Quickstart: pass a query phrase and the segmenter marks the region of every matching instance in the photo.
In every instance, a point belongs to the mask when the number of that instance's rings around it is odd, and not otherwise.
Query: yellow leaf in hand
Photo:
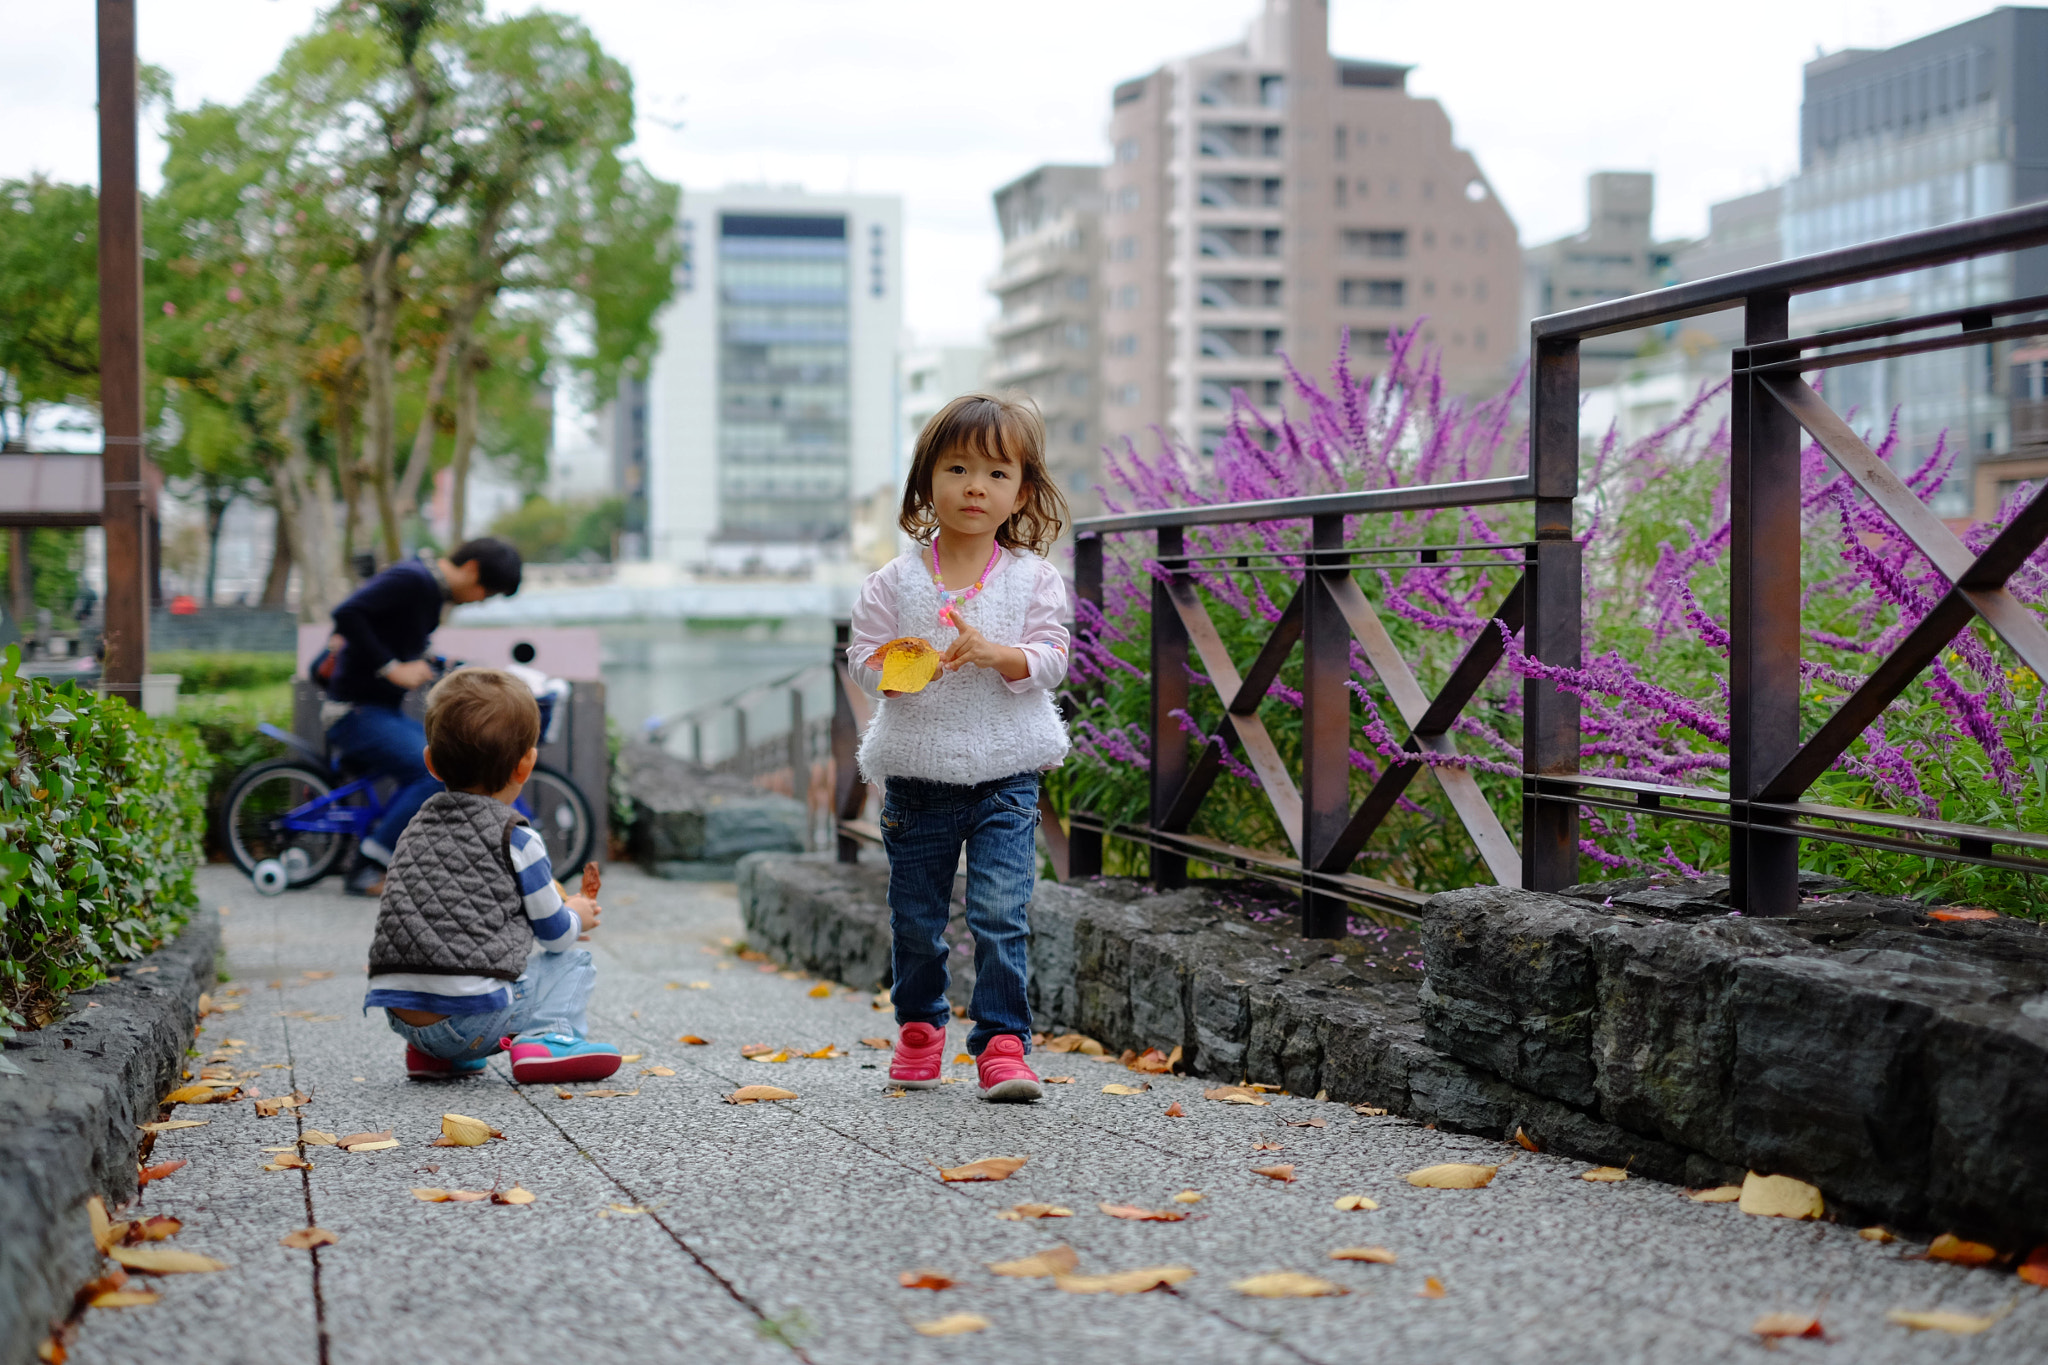
[[[925,640],[913,637],[903,637],[889,642],[878,651],[884,656],[880,689],[886,692],[915,693],[927,686],[940,672],[940,652]]]

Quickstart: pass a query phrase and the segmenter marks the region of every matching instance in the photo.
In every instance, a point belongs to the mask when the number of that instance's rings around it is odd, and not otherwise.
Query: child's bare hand
[[[584,932],[579,935],[579,941],[589,939],[589,931],[598,928],[601,910],[596,900],[580,895],[566,897],[565,903],[577,916]]]
[[[1025,677],[1029,671],[1029,661],[1020,648],[994,644],[969,623],[961,622],[957,637],[942,655],[942,666],[950,672],[966,666],[987,667],[1013,681]]]

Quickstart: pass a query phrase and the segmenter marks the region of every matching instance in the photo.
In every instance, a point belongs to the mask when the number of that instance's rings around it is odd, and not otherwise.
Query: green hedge
[[[102,980],[107,963],[139,958],[181,928],[194,908],[193,871],[201,856],[205,793],[213,761],[187,727],[153,723],[125,704],[18,674],[19,649],[10,646],[0,667],[0,1026],[46,1023],[62,994]]]
[[[221,693],[280,684],[290,681],[296,669],[296,656],[292,653],[177,650],[151,651],[150,672],[179,674],[181,695]]]

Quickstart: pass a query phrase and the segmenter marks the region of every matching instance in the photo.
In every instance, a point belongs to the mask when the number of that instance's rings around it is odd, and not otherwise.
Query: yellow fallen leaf
[[[886,643],[878,652],[883,656],[880,690],[885,692],[914,693],[920,691],[939,675],[941,654],[929,642],[917,637],[902,637]]]
[[[1969,1266],[1980,1266],[1996,1260],[1999,1254],[1995,1248],[1983,1243],[1966,1241],[1948,1232],[1934,1238],[1926,1253],[1927,1259]]]
[[[480,1146],[486,1144],[498,1132],[491,1125],[472,1117],[451,1113],[444,1113],[441,1122],[441,1133],[448,1144],[456,1146]]]
[[[1200,1192],[1190,1189],[1171,1196],[1174,1202],[1189,1204],[1200,1202],[1204,1196]]]
[[[1629,1178],[1625,1169],[1608,1166],[1600,1166],[1582,1172],[1579,1177],[1582,1181],[1600,1183],[1625,1181]]]
[[[848,1055],[832,1044],[828,1044],[816,1050],[802,1054],[806,1059],[834,1059]]]
[[[352,1144],[344,1149],[351,1153],[365,1153],[393,1149],[402,1145],[395,1139],[384,1139],[376,1141]]]
[[[213,1102],[224,1091],[207,1084],[193,1084],[177,1088],[164,1097],[164,1104],[203,1104]]]
[[[787,1100],[799,1098],[797,1093],[779,1087],[764,1085],[749,1085],[738,1089],[725,1097],[727,1103],[744,1105],[758,1102]]]
[[[124,1222],[117,1226],[110,1218],[100,1196],[94,1195],[88,1200],[87,1209],[91,1233],[98,1251],[105,1252],[125,1235],[128,1225]]]
[[[138,1125],[141,1132],[155,1134],[207,1125],[211,1121],[193,1120],[166,1120]]]
[[[818,982],[807,994],[810,998],[819,999],[829,998],[832,989],[826,982]]]
[[[746,1059],[753,1062],[775,1064],[788,1062],[792,1056],[788,1050],[784,1049],[769,1053],[754,1055]]]
[[[636,1052],[625,1054],[620,1058],[622,1064],[643,1060],[644,1054]]]
[[[1103,1056],[1106,1050],[1100,1042],[1092,1038],[1076,1033],[1069,1033],[1047,1039],[1044,1046],[1047,1051],[1059,1053],[1076,1052],[1086,1055]]]
[[[673,1077],[676,1073],[672,1068],[658,1065],[651,1067],[643,1068],[641,1074],[665,1077]]]
[[[1417,1187],[1443,1189],[1474,1189],[1486,1187],[1498,1171],[1498,1166],[1467,1163],[1445,1163],[1416,1170],[1406,1177],[1408,1183]]]
[[[521,1186],[516,1185],[509,1190],[493,1193],[490,1202],[503,1205],[527,1205],[535,1202],[535,1195]]]
[[[1896,1241],[1896,1235],[1882,1226],[1873,1226],[1861,1229],[1858,1234],[1861,1239],[1882,1244]]]
[[[1532,1153],[1540,1152],[1540,1148],[1525,1132],[1519,1125],[1514,1133],[1514,1140],[1519,1146]]]
[[[1796,1219],[1820,1218],[1824,1212],[1824,1202],[1821,1193],[1816,1187],[1788,1176],[1764,1176],[1751,1171],[1746,1175],[1738,1205],[1745,1214]]]
[[[1024,1258],[988,1264],[988,1270],[1000,1276],[1022,1278],[1053,1277],[1070,1273],[1078,1264],[1078,1256],[1070,1245],[1060,1244],[1041,1252]]]
[[[202,1273],[226,1269],[226,1263],[195,1252],[166,1248],[134,1246],[113,1246],[106,1253],[125,1268],[151,1274]]]
[[[981,1315],[972,1313],[959,1313],[934,1321],[911,1324],[919,1334],[934,1337],[959,1335],[980,1332],[990,1326],[990,1321]]]
[[[1285,1163],[1263,1167],[1253,1168],[1251,1173],[1260,1175],[1280,1183],[1291,1183],[1294,1179],[1294,1165]]]
[[[1396,1254],[1387,1248],[1376,1246],[1338,1248],[1330,1253],[1330,1259],[1357,1261],[1386,1264],[1396,1264]]]
[[[1072,1076],[1047,1076],[1042,1078],[1046,1084],[1075,1084],[1076,1078]]]
[[[1082,1294],[1106,1293],[1120,1295],[1143,1293],[1182,1282],[1194,1276],[1195,1270],[1187,1265],[1162,1265],[1097,1276],[1062,1274],[1054,1276],[1055,1287],[1064,1292]]]
[[[307,1146],[333,1146],[338,1145],[338,1139],[335,1135],[316,1129],[302,1130],[299,1140],[300,1145]]]
[[[1132,1205],[1116,1205],[1104,1202],[1098,1205],[1099,1210],[1106,1215],[1129,1221],[1154,1222],[1176,1222],[1185,1220],[1189,1215],[1176,1210],[1154,1210]]]
[[[969,1053],[961,1052],[954,1057],[953,1062],[954,1065],[973,1065],[975,1060]]]
[[[1751,1334],[1765,1338],[1789,1338],[1824,1337],[1825,1333],[1817,1317],[1810,1315],[1780,1311],[1763,1314],[1751,1325]]]
[[[710,1040],[693,1034],[685,1034],[678,1037],[677,1041],[692,1046],[705,1046],[710,1044]]]
[[[99,1293],[90,1300],[90,1306],[96,1308],[119,1308],[150,1305],[159,1302],[162,1296],[159,1292],[135,1290],[112,1290]]]
[[[953,1287],[957,1282],[940,1271],[929,1269],[919,1269],[910,1271],[901,1272],[898,1277],[900,1285],[905,1288],[926,1290],[937,1292]]]
[[[1272,1299],[1329,1296],[1345,1294],[1350,1291],[1345,1287],[1318,1277],[1292,1272],[1273,1272],[1233,1282],[1232,1287],[1248,1296]]]
[[[280,1239],[280,1245],[292,1249],[310,1249],[315,1247],[336,1244],[339,1240],[339,1235],[327,1229],[316,1227],[303,1227],[294,1230]]]
[[[177,1234],[183,1227],[182,1221],[173,1217],[158,1215],[145,1219],[133,1227],[143,1240],[152,1241],[163,1241]]]
[[[1742,1187],[1733,1185],[1725,1185],[1711,1188],[1688,1192],[1687,1196],[1691,1201],[1701,1203],[1726,1203],[1738,1201],[1742,1195]]]
[[[998,1219],[1009,1221],[1035,1220],[1036,1219],[1073,1217],[1073,1211],[1067,1208],[1050,1204],[1034,1203],[1024,1203],[999,1211],[996,1215]]]
[[[894,1043],[886,1038],[876,1037],[863,1037],[858,1040],[863,1046],[876,1050],[893,1050]]]
[[[1112,1083],[1102,1086],[1102,1093],[1121,1096],[1136,1095],[1144,1093],[1150,1089],[1149,1085],[1134,1086],[1118,1083]]]
[[[995,1157],[982,1159],[951,1168],[940,1168],[941,1180],[947,1182],[998,1181],[1007,1179],[1028,1162],[1028,1158],[1005,1157]]]
[[[1439,1299],[1445,1297],[1447,1292],[1442,1282],[1436,1276],[1427,1276],[1423,1289],[1417,1291],[1417,1296],[1426,1298]]]
[[[264,1171],[293,1170],[312,1170],[312,1164],[297,1154],[289,1151],[276,1156],[275,1161],[264,1166]]]
[[[1246,1087],[1238,1086],[1220,1086],[1203,1090],[1204,1099],[1222,1102],[1247,1105],[1264,1106],[1271,1104],[1259,1093]]]
[[[2006,1315],[2012,1305],[2008,1304],[2003,1310],[1991,1315],[1975,1315],[1946,1311],[1889,1310],[1886,1315],[1886,1321],[1917,1331],[1934,1330],[1963,1335],[1972,1335],[1983,1332]]]
[[[1379,1206],[1376,1201],[1364,1195],[1345,1195],[1337,1198],[1334,1202],[1334,1207],[1341,1211],[1364,1210],[1376,1210]]]

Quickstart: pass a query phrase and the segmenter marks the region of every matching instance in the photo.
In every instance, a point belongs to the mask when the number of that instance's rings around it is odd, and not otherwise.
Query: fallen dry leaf
[[[211,1121],[193,1120],[166,1120],[138,1125],[141,1132],[156,1134],[207,1125]]]
[[[611,1088],[600,1088],[581,1092],[584,1098],[595,1098],[633,1097],[639,1095],[640,1091],[637,1087],[631,1090],[623,1090]]]
[[[1173,1202],[1188,1204],[1200,1203],[1204,1197],[1200,1192],[1190,1189],[1172,1196]]]
[[[188,1165],[188,1159],[177,1159],[138,1168],[138,1186],[145,1185],[153,1181],[163,1179]]]
[[[502,1192],[494,1191],[491,1195],[491,1203],[503,1205],[527,1205],[535,1202],[536,1196],[521,1186],[516,1185],[510,1189]]]
[[[1334,1207],[1341,1211],[1366,1210],[1375,1210],[1379,1208],[1379,1204],[1368,1196],[1353,1194],[1338,1197],[1334,1202]]]
[[[565,1101],[572,1100],[577,1097],[575,1093],[563,1087],[557,1086],[555,1092],[558,1098]]]
[[[1818,1318],[1810,1315],[1779,1311],[1764,1314],[1755,1320],[1750,1330],[1754,1335],[1765,1338],[1823,1338],[1825,1334]]]
[[[956,1281],[938,1270],[920,1269],[918,1270],[901,1272],[898,1277],[900,1285],[905,1288],[939,1291],[953,1287]]]
[[[1896,1241],[1896,1235],[1889,1230],[1881,1226],[1872,1226],[1859,1230],[1859,1237],[1864,1240],[1882,1244],[1886,1244]]]
[[[1149,1210],[1135,1205],[1114,1205],[1101,1202],[1098,1206],[1101,1212],[1109,1216],[1130,1221],[1176,1222],[1185,1220],[1189,1215],[1177,1210]]]
[[[1252,1169],[1251,1173],[1260,1175],[1281,1183],[1291,1183],[1294,1179],[1294,1164],[1276,1164]]]
[[[1408,1174],[1406,1181],[1416,1187],[1443,1189],[1474,1189],[1487,1187],[1498,1170],[1498,1166],[1467,1163],[1446,1163],[1423,1168]]]
[[[1072,1076],[1047,1076],[1043,1078],[1045,1083],[1052,1084],[1075,1084],[1076,1078]]]
[[[995,1274],[1008,1277],[1025,1278],[1053,1277],[1070,1273],[1078,1264],[1078,1256],[1070,1246],[1063,1243],[1031,1256],[1018,1259],[988,1264],[988,1269]]]
[[[425,1202],[437,1203],[448,1202],[478,1202],[493,1198],[490,1191],[472,1191],[444,1189],[435,1187],[412,1187],[411,1192],[415,1198]]]
[[[1582,1181],[1597,1183],[1619,1182],[1629,1179],[1626,1169],[1609,1166],[1599,1166],[1582,1172],[1579,1177]]]
[[[678,1037],[678,1042],[693,1046],[709,1046],[712,1040],[691,1034],[685,1034]]]
[[[986,1329],[990,1324],[988,1319],[978,1314],[970,1313],[958,1313],[935,1321],[911,1324],[920,1335],[939,1337],[975,1333]]]
[[[1106,1293],[1120,1295],[1143,1293],[1182,1282],[1194,1276],[1194,1268],[1183,1265],[1163,1265],[1097,1276],[1062,1274],[1054,1277],[1055,1287],[1064,1292],[1082,1294]]]
[[[831,993],[831,987],[826,982],[820,982],[806,993],[810,998],[821,999],[828,998]]]
[[[1711,1188],[1688,1192],[1687,1196],[1691,1201],[1701,1203],[1728,1203],[1738,1201],[1742,1195],[1742,1187],[1733,1185],[1725,1185]]]
[[[806,1059],[834,1059],[848,1055],[832,1044],[828,1044],[816,1050],[801,1054]]]
[[[1821,1193],[1816,1187],[1788,1176],[1762,1176],[1752,1171],[1747,1174],[1739,1197],[1739,1206],[1745,1214],[1796,1219],[1820,1218],[1824,1212],[1824,1202]]]
[[[1130,1070],[1146,1074],[1168,1074],[1172,1068],[1172,1062],[1166,1053],[1157,1048],[1148,1048],[1145,1052],[1126,1064]]]
[[[283,1111],[303,1106],[309,1102],[309,1096],[296,1091],[289,1095],[255,1099],[255,1108],[258,1117],[276,1117]]]
[[[1234,1282],[1232,1287],[1248,1296],[1272,1299],[1333,1296],[1349,1293],[1348,1288],[1318,1277],[1292,1272],[1273,1272]]]
[[[105,1252],[125,1235],[127,1223],[114,1224],[107,1212],[103,1201],[99,1195],[92,1195],[88,1201],[87,1208],[91,1233],[98,1250]]]
[[[1417,1296],[1426,1298],[1439,1299],[1445,1297],[1447,1292],[1442,1282],[1436,1276],[1428,1276],[1422,1289],[1417,1292]]]
[[[299,1144],[305,1146],[338,1146],[338,1139],[333,1135],[317,1129],[302,1130],[299,1140]]]
[[[1285,1120],[1286,1126],[1313,1128],[1327,1128],[1327,1120],[1322,1118],[1308,1118]]]
[[[787,1063],[791,1058],[792,1054],[786,1050],[778,1050],[773,1052],[748,1056],[746,1059],[752,1062],[770,1064]]]
[[[954,1168],[940,1168],[941,1180],[947,1182],[1000,1181],[1008,1178],[1027,1163],[1028,1158],[1006,1157],[982,1158]]]
[[[877,1037],[865,1037],[857,1040],[862,1045],[875,1050],[893,1050],[894,1043],[889,1039]]]
[[[751,1043],[742,1045],[739,1050],[742,1058],[749,1058],[759,1055],[771,1054],[779,1050],[777,1046],[763,1043]]]
[[[1047,1051],[1058,1053],[1078,1052],[1084,1055],[1103,1056],[1106,1050],[1100,1042],[1092,1038],[1076,1033],[1070,1033],[1047,1039],[1045,1045]]]
[[[658,1065],[651,1067],[643,1068],[640,1074],[664,1077],[671,1077],[676,1074],[673,1068]]]
[[[157,1215],[130,1225],[129,1241],[163,1241],[177,1234],[183,1227],[182,1221],[174,1217]]]
[[[1973,1315],[1948,1311],[1889,1310],[1886,1315],[1886,1321],[1917,1331],[1933,1330],[1962,1335],[1972,1335],[1983,1332],[2002,1318],[2012,1309],[2009,1303],[2005,1308],[1992,1315]]]
[[[2048,1287],[2048,1243],[2035,1248],[2018,1268],[2016,1273],[2022,1281],[2039,1286]]]
[[[109,1249],[107,1254],[126,1269],[152,1274],[201,1273],[225,1269],[226,1263],[195,1252],[166,1248],[116,1246]]]
[[[1264,1151],[1277,1152],[1285,1150],[1284,1144],[1273,1142],[1255,1142],[1252,1146],[1251,1150],[1258,1152]]]
[[[1023,1203],[998,1212],[996,1218],[1007,1221],[1020,1221],[1047,1218],[1061,1218],[1073,1216],[1073,1211],[1067,1208],[1050,1204],[1034,1203]]]
[[[296,1153],[286,1152],[276,1156],[273,1162],[265,1165],[262,1169],[267,1172],[290,1170],[309,1170],[313,1168],[312,1164]]]
[[[1928,917],[1937,921],[1950,922],[1992,920],[2002,917],[1996,912],[1985,908],[1967,907],[1949,907],[1928,911]]]
[[[213,1102],[234,1090],[232,1086],[223,1089],[204,1084],[193,1084],[177,1088],[164,1097],[163,1104],[204,1104]]]
[[[296,1228],[281,1238],[279,1244],[287,1248],[307,1250],[315,1247],[336,1244],[339,1240],[339,1235],[329,1230],[315,1226]]]
[[[486,1144],[494,1137],[503,1137],[501,1131],[483,1121],[467,1116],[445,1112],[441,1121],[441,1132],[448,1145],[463,1146],[480,1146]],[[347,1145],[347,1139],[342,1139],[343,1145]]]
[[[749,1085],[738,1089],[725,1097],[727,1103],[744,1105],[758,1102],[787,1100],[799,1098],[795,1092],[769,1085]]]
[[[1243,1086],[1221,1086],[1203,1090],[1204,1099],[1228,1103],[1265,1106],[1271,1103],[1256,1092]]]
[[[1388,1116],[1389,1109],[1363,1104],[1352,1106],[1354,1112],[1362,1116],[1372,1117],[1377,1116]]]
[[[1376,1246],[1338,1248],[1330,1253],[1330,1259],[1356,1261],[1386,1264],[1395,1264],[1397,1259],[1396,1254],[1384,1247]]]
[[[622,1064],[630,1063],[644,1059],[644,1054],[636,1052],[622,1055],[621,1060]]]
[[[1175,1100],[1164,1112],[1164,1116],[1171,1117],[1186,1117],[1185,1112],[1179,1102]]]
[[[965,1052],[960,1052],[952,1059],[952,1064],[957,1065],[970,1065],[974,1064],[974,1058],[969,1054]]]
[[[1934,1238],[1925,1254],[1926,1259],[1977,1267],[1998,1259],[1998,1250],[1986,1244],[1964,1240],[1952,1234],[1945,1233]]]
[[[1142,1094],[1150,1090],[1150,1084],[1134,1086],[1118,1083],[1103,1085],[1101,1093],[1124,1096]]]
[[[134,1290],[108,1290],[97,1293],[88,1301],[90,1306],[96,1308],[120,1308],[151,1305],[160,1301],[162,1295],[156,1291]]]
[[[1537,1154],[1541,1149],[1525,1132],[1522,1127],[1518,1126],[1514,1135],[1514,1141],[1525,1150]]]

